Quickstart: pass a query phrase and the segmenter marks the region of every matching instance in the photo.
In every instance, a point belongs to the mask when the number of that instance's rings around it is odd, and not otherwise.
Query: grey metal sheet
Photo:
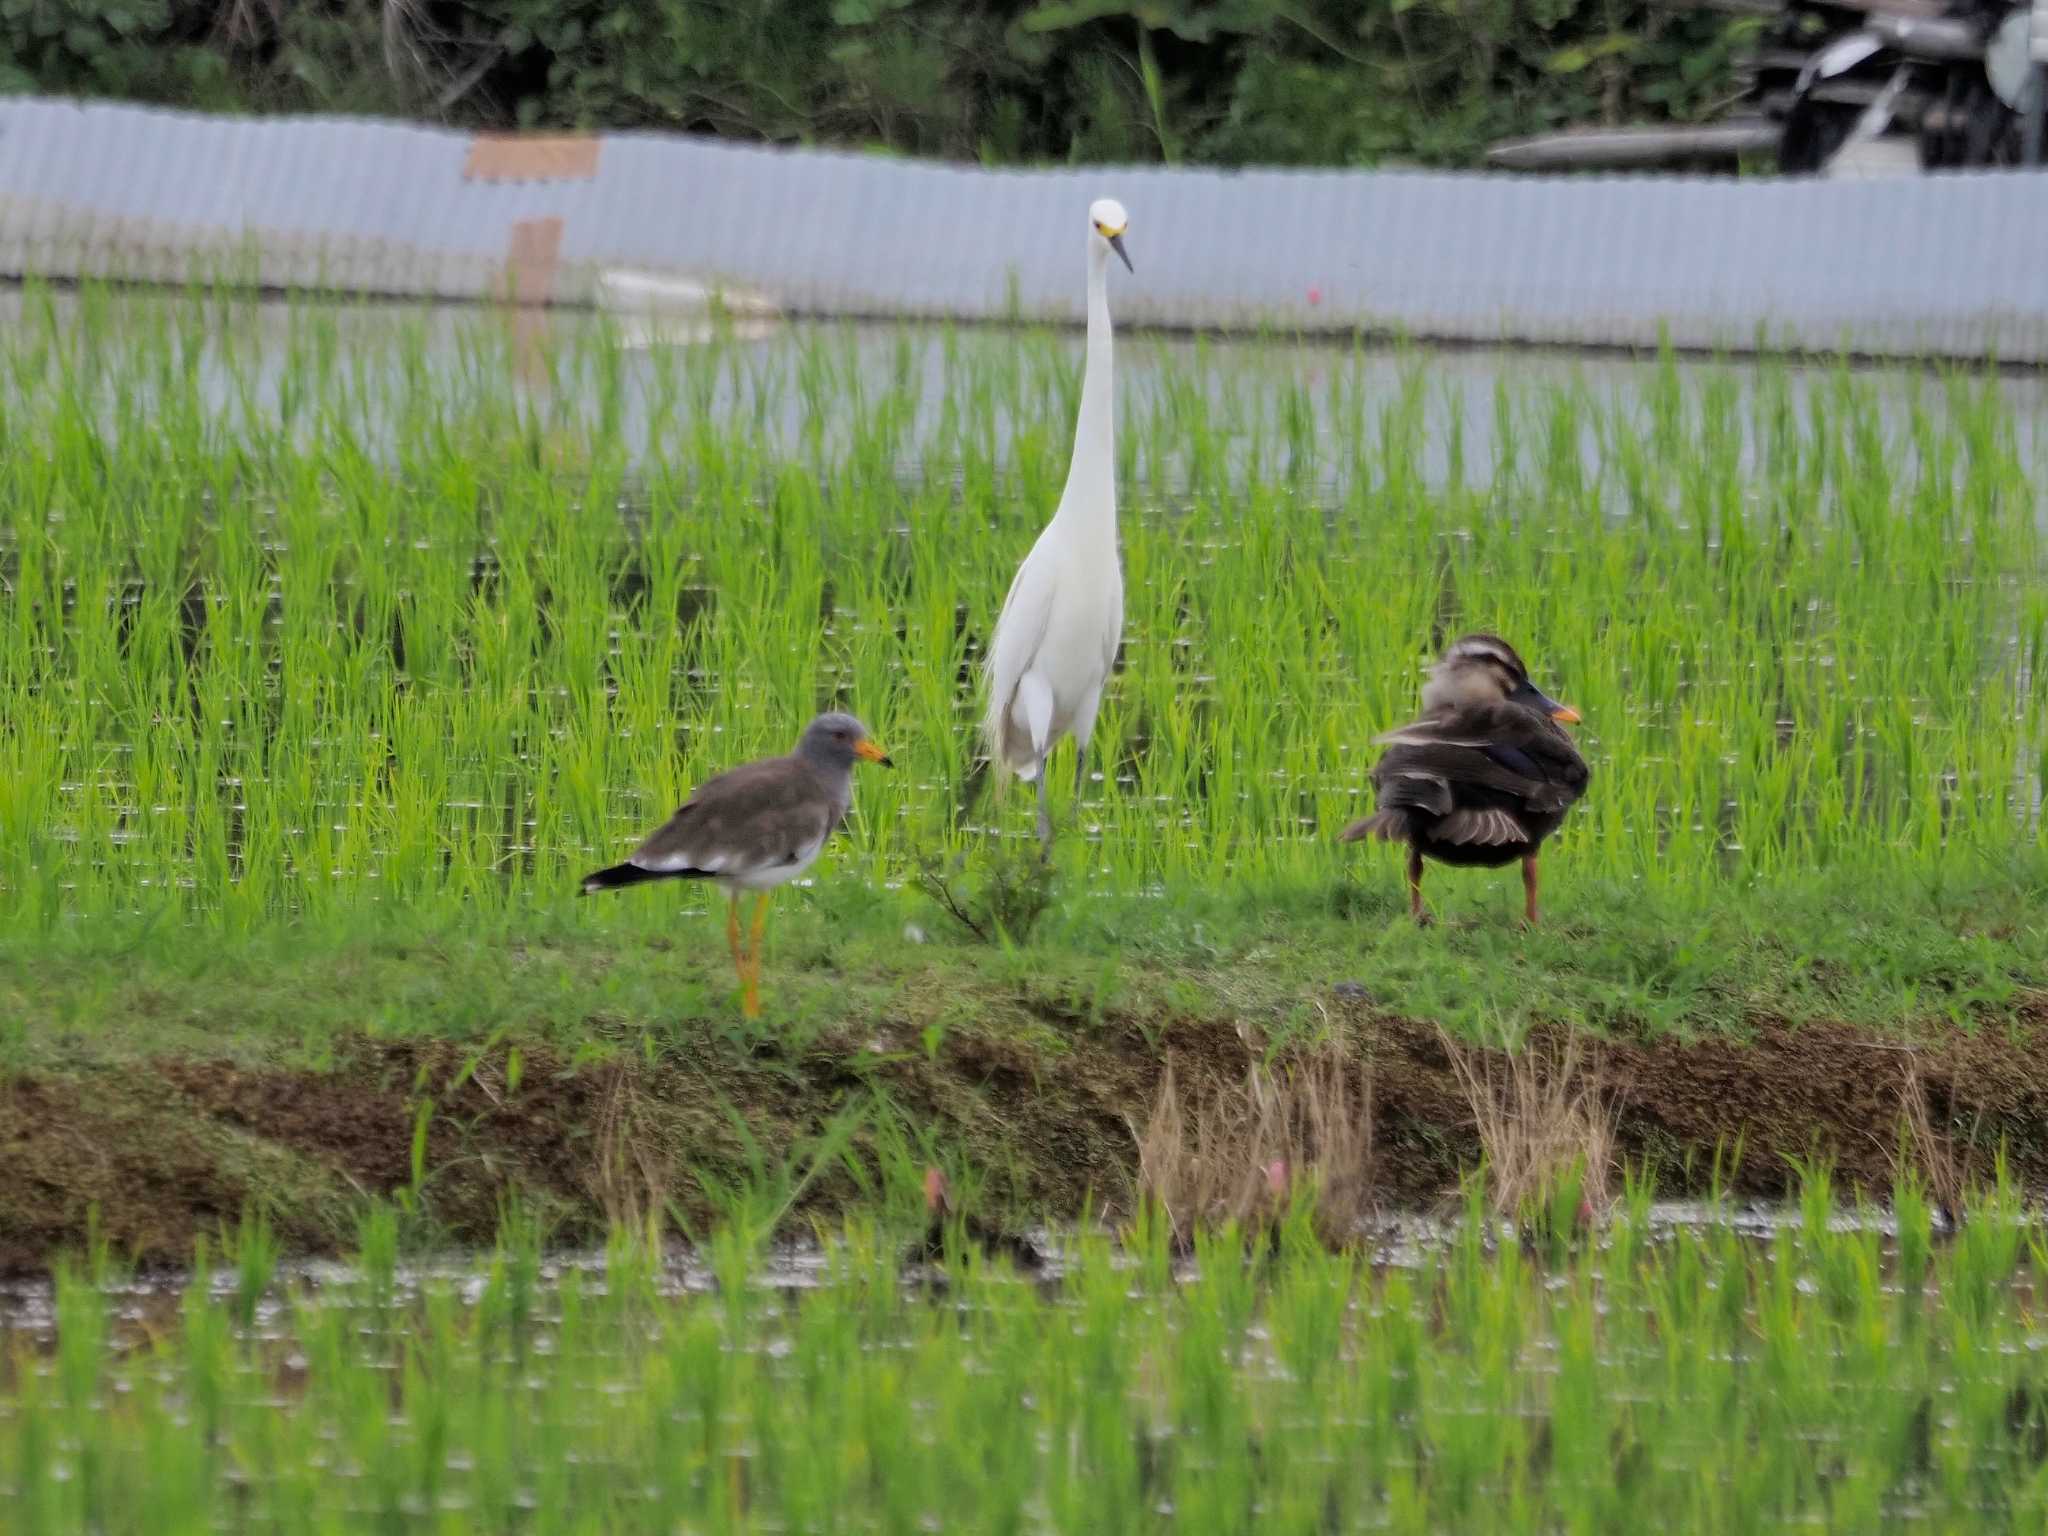
[[[995,171],[842,153],[784,151],[643,133],[604,136],[591,179],[483,182],[463,178],[469,135],[394,123],[332,119],[223,119],[129,107],[19,98],[0,101],[0,272],[177,278],[233,252],[250,253],[261,281],[458,298],[492,292],[522,220],[563,219],[554,298],[588,300],[605,269],[626,268],[755,290],[790,312],[981,319],[1007,315],[1078,319],[1085,203],[1107,192],[1130,208],[1136,277],[1117,276],[1113,304],[1124,323],[1193,327],[1403,331],[1418,338],[1650,345],[1664,327],[1679,345],[1749,349],[1762,334],[1777,346],[2048,361],[2048,174],[2005,171],[1876,181],[1742,181],[1656,176],[1553,178],[1366,171],[1224,171],[1157,168]]]

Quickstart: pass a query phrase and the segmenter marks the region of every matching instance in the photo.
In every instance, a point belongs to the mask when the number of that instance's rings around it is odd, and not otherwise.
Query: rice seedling
[[[408,322],[305,304],[261,311],[218,294],[163,301],[29,291],[0,349],[0,924],[13,931],[169,922],[223,935],[378,910],[501,912],[548,905],[718,767],[775,750],[818,708],[850,705],[900,752],[896,779],[865,784],[841,861],[900,915],[919,864],[1030,831],[1023,799],[989,800],[973,755],[973,667],[1010,573],[1057,487],[1078,368],[1064,336],[797,329],[770,340],[635,352],[595,324],[557,331],[537,377],[514,366],[514,337],[496,317]],[[1330,838],[1362,806],[1371,733],[1405,716],[1419,666],[1446,632],[1480,626],[1539,641],[1547,677],[1582,710],[1594,789],[1560,836],[1558,910],[1599,885],[1746,889],[1821,867],[1922,887],[2037,838],[2044,687],[2040,507],[2017,417],[1995,379],[1875,380],[1843,370],[1641,368],[1475,392],[1421,360],[1271,344],[1214,367],[1209,346],[1135,342],[1121,407],[1129,621],[1098,735],[1111,770],[1084,789],[1072,876],[1105,895],[1398,879]],[[669,908],[578,913],[576,921],[628,928],[672,921]],[[1459,902],[1505,899],[1473,880]]]

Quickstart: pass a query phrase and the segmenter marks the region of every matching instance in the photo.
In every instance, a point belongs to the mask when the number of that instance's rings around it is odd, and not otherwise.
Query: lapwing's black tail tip
[[[605,890],[620,888],[651,880],[662,878],[660,874],[630,863],[621,863],[585,876],[580,885],[580,893],[585,895]]]

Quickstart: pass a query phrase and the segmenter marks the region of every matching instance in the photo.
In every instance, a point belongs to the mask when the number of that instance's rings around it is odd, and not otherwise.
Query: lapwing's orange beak
[[[892,760],[878,743],[868,737],[855,744],[853,751],[858,758],[885,766],[893,766]]]

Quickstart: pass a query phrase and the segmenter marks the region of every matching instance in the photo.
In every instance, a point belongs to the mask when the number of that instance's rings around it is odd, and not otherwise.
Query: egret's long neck
[[[1112,332],[1106,289],[1108,247],[1091,238],[1089,252],[1086,358],[1070,470],[1055,518],[1114,539],[1115,519],[1115,469]]]

